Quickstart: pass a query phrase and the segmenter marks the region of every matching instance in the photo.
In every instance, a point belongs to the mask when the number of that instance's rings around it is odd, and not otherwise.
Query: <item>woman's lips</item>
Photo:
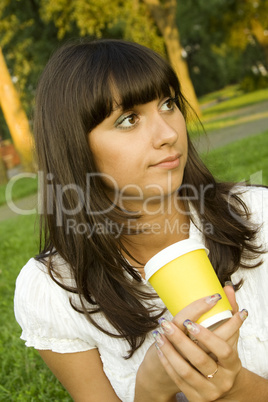
[[[170,156],[169,156],[163,159],[157,163],[151,166],[156,167],[157,167],[169,169],[173,169],[179,166],[180,162],[180,156],[182,155],[176,154],[178,155]]]

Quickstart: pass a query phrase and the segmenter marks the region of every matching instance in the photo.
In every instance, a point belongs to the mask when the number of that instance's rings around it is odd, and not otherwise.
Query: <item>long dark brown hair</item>
[[[128,253],[122,243],[122,235],[115,236],[114,230],[98,231],[92,228],[111,222],[121,224],[127,221],[129,215],[113,204],[106,194],[105,186],[97,170],[88,142],[89,132],[111,114],[115,103],[114,92],[119,96],[123,110],[127,110],[138,104],[143,104],[164,96],[175,96],[176,103],[187,121],[189,106],[181,92],[180,84],[174,72],[167,62],[153,51],[135,43],[116,40],[99,40],[99,41],[71,43],[57,50],[48,63],[41,77],[37,91],[34,124],[35,143],[39,167],[43,178],[42,208],[39,255],[35,258],[45,263],[53,280],[70,292],[79,294],[80,306],[72,304],[73,308],[82,313],[98,328],[109,335],[126,339],[130,345],[130,357],[143,342],[147,333],[157,326],[157,320],[162,313],[155,308],[153,295],[140,290],[141,277],[138,272],[122,255],[122,250]],[[238,194],[232,192],[233,184],[217,182],[197,154],[188,135],[189,152],[182,185],[178,191],[185,201],[185,209],[189,208],[192,188],[208,187],[203,199],[203,209],[200,213],[200,199],[191,200],[191,204],[204,225],[209,224],[214,228],[212,232],[204,233],[212,264],[222,284],[241,266],[242,257],[247,257],[247,261],[255,259],[259,252],[254,240],[257,230],[248,224],[249,212]],[[59,254],[67,263],[76,286],[70,287],[62,283],[57,272],[57,265],[53,263],[54,254]],[[102,312],[115,329],[112,334],[93,320],[95,312]],[[260,261],[255,262],[242,265],[247,268],[259,265]],[[70,230],[70,219],[72,224],[78,230]]]

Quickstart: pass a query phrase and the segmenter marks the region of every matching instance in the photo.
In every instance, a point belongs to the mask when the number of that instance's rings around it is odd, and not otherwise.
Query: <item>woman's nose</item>
[[[156,148],[160,148],[166,145],[171,146],[175,144],[178,138],[178,133],[174,127],[162,116],[161,115],[156,119],[155,119],[153,124],[151,125],[152,141],[154,147]]]

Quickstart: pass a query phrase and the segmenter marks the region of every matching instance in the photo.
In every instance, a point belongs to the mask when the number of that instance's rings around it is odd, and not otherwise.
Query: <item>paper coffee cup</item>
[[[193,239],[187,239],[176,243],[162,250],[151,258],[146,264],[144,268],[145,274],[145,279],[151,284],[170,312],[174,316],[180,311],[195,300],[218,293],[223,297],[213,308],[199,318],[196,322],[207,328],[215,324],[232,317],[232,308],[208,257],[209,251],[205,246]]]

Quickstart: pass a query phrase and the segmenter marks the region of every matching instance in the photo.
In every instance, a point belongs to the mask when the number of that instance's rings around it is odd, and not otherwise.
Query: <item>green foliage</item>
[[[40,0],[5,0],[0,7],[0,45],[3,49],[3,51],[7,64],[21,97],[24,107],[29,117],[31,117],[33,104],[34,91],[40,74],[50,55],[60,42],[57,37],[57,30],[52,22],[44,22],[39,14]],[[74,30],[71,35],[76,35]]]
[[[121,38],[141,43],[166,56],[164,41],[143,0],[1,0],[0,5],[0,42],[10,71],[22,98],[24,107],[31,120],[34,94],[38,79],[43,68],[53,51],[64,42],[86,36],[90,38]],[[265,51],[251,31],[250,24],[254,18],[267,30],[268,0],[257,1],[253,0],[213,0],[209,1],[197,0],[178,1],[177,20],[182,44],[186,52],[191,78],[198,96],[240,81],[249,76],[252,68],[258,62],[265,65]],[[246,89],[256,83],[247,79],[242,87]],[[6,129],[1,129],[5,138],[9,135]]]
[[[177,23],[180,29],[182,43],[187,53],[187,60],[189,67],[192,80],[198,96],[214,91],[227,85],[235,81],[238,74],[239,66],[239,54],[233,54],[229,47],[224,44],[224,33],[220,30],[214,30],[213,27],[215,23],[222,11],[222,0],[214,0],[209,2],[201,0],[189,0],[186,2],[179,2]]]
[[[0,46],[2,46],[4,55],[12,76],[16,82],[17,88],[21,95],[23,106],[31,119],[33,105],[34,93],[40,75],[52,52],[64,42],[86,36],[93,39],[103,37],[123,38],[127,40],[137,41],[156,50],[165,56],[164,42],[145,5],[139,1],[127,0],[123,2],[119,0],[35,0],[3,0],[0,5]]]
[[[10,133],[4,118],[1,107],[0,108],[0,138],[3,140],[7,139],[11,139]]]
[[[89,36],[93,38],[110,37],[136,41],[157,51],[164,54],[164,42],[149,14],[147,7],[139,1],[127,0],[123,2],[120,0],[87,0],[63,0],[55,2],[54,0],[42,0],[40,12],[44,21],[48,22],[53,21],[58,30],[58,38],[61,39],[65,37],[67,32],[72,32],[74,25],[78,28],[79,36]]]
[[[249,42],[252,42],[254,34],[253,26],[254,22],[258,22],[262,26],[264,30],[268,28],[268,0],[228,0],[228,7],[224,11],[222,15],[221,21],[219,21],[218,27],[226,27],[228,41],[231,46],[244,49],[246,48]]]
[[[240,84],[240,88],[245,92],[252,92],[256,90],[257,89],[267,88],[268,86],[268,74],[265,76],[264,76],[260,74],[255,74],[252,72],[248,74],[244,77],[244,78]]]
[[[197,0],[189,0],[186,2],[178,1],[178,17],[177,19],[183,46],[187,53],[187,59],[193,84],[198,95],[200,96],[230,84],[239,82],[250,73],[252,68],[257,66],[259,63],[267,66],[267,60],[265,54],[265,50],[263,46],[254,35],[251,28],[251,24],[254,18],[262,25],[264,30],[268,28],[267,22],[268,10],[268,0],[259,1],[251,0],[213,0],[209,1]],[[257,85],[255,89],[260,88]]]

